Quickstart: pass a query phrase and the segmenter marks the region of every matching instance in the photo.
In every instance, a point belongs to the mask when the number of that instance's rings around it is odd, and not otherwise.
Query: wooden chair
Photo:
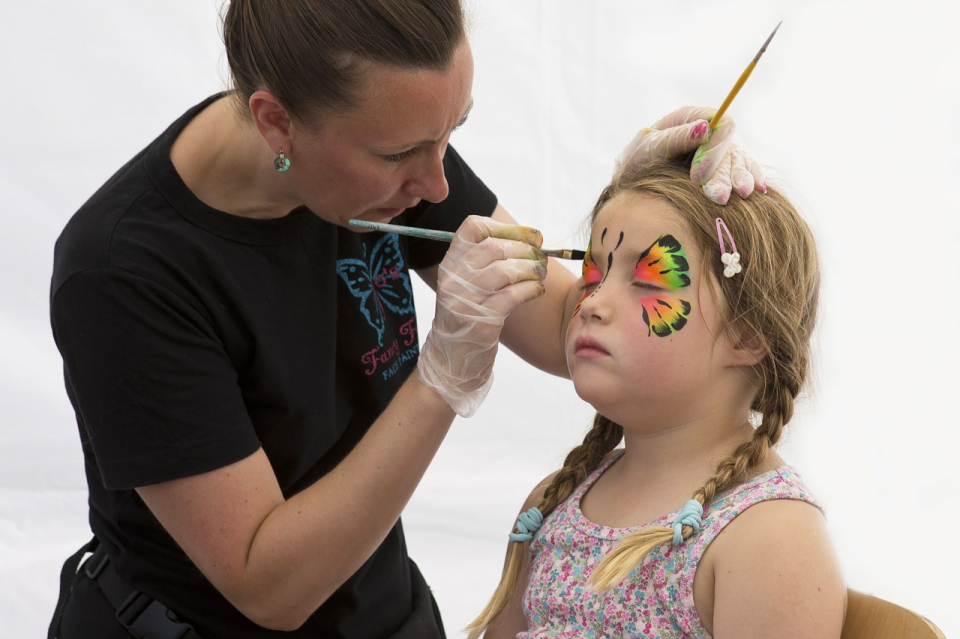
[[[921,615],[887,601],[849,588],[847,594],[847,605],[841,639],[945,639],[945,635],[931,622]]]

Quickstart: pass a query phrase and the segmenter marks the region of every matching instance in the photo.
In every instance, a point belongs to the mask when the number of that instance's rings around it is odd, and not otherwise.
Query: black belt
[[[202,639],[194,630],[190,624],[180,621],[176,614],[162,603],[134,589],[122,580],[111,563],[102,545],[99,543],[93,554],[83,565],[83,569],[89,578],[96,581],[104,594],[116,611],[116,619],[137,639]]]

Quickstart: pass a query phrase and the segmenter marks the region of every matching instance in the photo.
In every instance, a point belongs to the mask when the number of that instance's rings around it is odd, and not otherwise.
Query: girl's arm
[[[529,542],[524,542],[523,555],[523,561],[516,587],[508,605],[490,625],[483,635],[484,639],[515,639],[518,633],[528,630],[525,616],[522,609],[522,599],[530,576],[529,547]],[[525,509],[530,509],[534,504],[529,506],[525,505]]]
[[[704,555],[704,562],[712,567],[704,576],[698,571],[694,589],[695,602],[702,621],[715,639],[790,638],[839,638],[843,622],[846,586],[821,513],[817,508],[805,502],[793,500],[776,500],[757,504],[736,518],[714,541]],[[713,577],[707,582],[701,582],[701,577]]]
[[[524,542],[522,549],[522,563],[510,601],[502,612],[492,621],[483,635],[484,639],[515,639],[516,635],[528,629],[525,616],[522,607],[522,601],[530,576],[530,542]],[[553,473],[540,482],[529,495],[518,515],[538,506],[542,503],[545,490],[552,482],[558,471]],[[508,545],[506,557],[508,557],[511,547],[515,542],[510,541]]]

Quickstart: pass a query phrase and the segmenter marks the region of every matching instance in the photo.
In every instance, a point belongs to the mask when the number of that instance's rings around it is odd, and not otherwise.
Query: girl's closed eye
[[[650,282],[643,280],[634,280],[631,285],[632,287],[643,290],[649,292],[654,292],[663,290],[662,287]]]
[[[600,282],[597,280],[595,281],[584,281],[581,286],[581,290],[584,295],[587,295],[593,292],[598,286]]]

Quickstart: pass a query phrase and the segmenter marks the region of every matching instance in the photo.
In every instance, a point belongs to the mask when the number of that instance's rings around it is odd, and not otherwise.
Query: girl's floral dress
[[[697,565],[711,541],[738,515],[754,504],[772,499],[797,499],[820,507],[804,485],[799,475],[790,466],[782,466],[718,495],[705,509],[701,531],[677,546],[665,544],[653,550],[625,580],[604,592],[596,592],[585,584],[600,561],[620,539],[644,527],[610,528],[595,524],[585,518],[580,509],[581,498],[593,484],[623,453],[618,449],[547,517],[531,543],[531,576],[522,602],[529,630],[518,634],[518,639],[635,637],[662,639],[710,637],[700,620],[694,605],[693,586]],[[647,525],[669,526],[679,513],[679,508]]]

